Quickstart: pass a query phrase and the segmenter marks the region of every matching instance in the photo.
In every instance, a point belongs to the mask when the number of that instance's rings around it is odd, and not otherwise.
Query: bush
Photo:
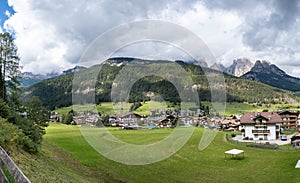
[[[20,116],[18,112],[17,112],[0,99],[0,145],[4,146],[8,146],[14,142],[16,146],[17,145],[21,145],[25,150],[32,152],[37,152],[41,144],[42,138],[45,133],[44,127],[48,125],[47,124],[42,117],[40,119],[38,115],[33,118],[32,119],[33,115],[25,117]],[[46,113],[42,113],[39,111],[40,116],[45,116]],[[30,111],[35,114],[34,110]]]
[[[5,119],[0,118],[0,145],[3,146],[11,144],[13,142],[17,141],[18,138],[21,133],[21,131],[15,126],[7,122],[7,120]]]
[[[25,150],[29,152],[37,152],[40,146],[41,145],[34,142],[34,141],[27,136],[25,135],[23,135],[19,137],[18,142],[21,146],[22,145]]]
[[[143,105],[139,102],[134,102],[136,103],[132,104],[131,108],[130,106],[130,111],[133,111],[137,109]]]
[[[44,128],[38,125],[37,125],[32,121],[28,119],[22,117],[15,113],[14,113],[9,117],[8,121],[16,126],[22,131],[22,136],[21,134],[18,138],[18,144],[24,147],[25,150],[32,152],[37,152],[39,147],[40,147],[43,135],[45,134]]]
[[[5,118],[7,118],[9,115],[10,110],[7,104],[0,99],[0,117]]]
[[[255,144],[247,144],[247,147],[261,148],[266,149],[277,149],[278,147],[278,145],[276,144],[259,144],[253,143]]]

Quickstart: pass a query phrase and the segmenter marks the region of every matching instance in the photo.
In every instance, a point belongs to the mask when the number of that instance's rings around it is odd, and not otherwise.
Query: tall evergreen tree
[[[7,81],[10,81],[9,86],[10,84],[10,88],[15,89],[15,85],[19,85],[18,78],[19,78],[21,74],[20,73],[19,61],[20,59],[17,52],[17,48],[14,42],[14,40],[11,34],[9,33],[0,33],[0,92],[0,96],[3,101],[7,101],[7,91],[6,89],[7,85]]]

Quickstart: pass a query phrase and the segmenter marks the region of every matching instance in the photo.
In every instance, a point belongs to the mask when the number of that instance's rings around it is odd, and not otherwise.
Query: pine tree
[[[20,73],[19,61],[20,59],[17,53],[17,48],[14,42],[12,35],[9,33],[0,33],[0,96],[3,101],[7,101],[7,92],[6,88],[8,84],[7,81],[9,81],[9,86],[12,90],[13,89],[17,88],[15,86],[19,85],[18,78],[19,78],[21,74]]]

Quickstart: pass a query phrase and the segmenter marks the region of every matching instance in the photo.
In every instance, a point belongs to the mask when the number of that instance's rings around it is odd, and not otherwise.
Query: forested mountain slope
[[[75,93],[84,94],[90,96],[90,101],[82,101],[82,103],[88,103],[94,101],[93,94],[96,93],[96,103],[106,102],[111,101],[111,97],[112,87],[117,76],[127,64],[136,65],[133,69],[136,74],[140,74],[141,70],[135,69],[146,65],[150,69],[164,71],[167,73],[170,71],[170,64],[174,66],[174,62],[166,61],[154,61],[130,58],[113,58],[106,61],[102,64],[93,66],[87,69],[50,79],[48,79],[24,89],[23,95],[24,99],[33,96],[38,96],[46,107],[53,109],[59,107],[68,106],[72,104],[72,90],[77,87],[72,88],[73,80],[75,73],[77,78],[81,78],[83,82],[79,83],[80,89],[75,89]],[[294,101],[294,94],[291,92],[272,87],[258,82],[227,75],[224,74],[227,92],[227,102],[270,103],[284,103]],[[164,100],[174,102],[179,102],[180,100],[178,92],[173,84],[159,76],[155,76],[155,71],[152,76],[143,77],[134,83],[130,92],[129,102],[135,102],[149,100],[149,93],[159,94]],[[194,85],[198,92],[200,100],[205,101],[210,101],[210,88],[205,73],[212,73],[217,71],[207,68],[202,68],[199,66],[185,63],[181,61],[176,61],[186,72],[193,81]],[[124,83],[130,76],[124,76]],[[178,81],[184,84],[185,80]],[[94,89],[89,86],[95,86]]]

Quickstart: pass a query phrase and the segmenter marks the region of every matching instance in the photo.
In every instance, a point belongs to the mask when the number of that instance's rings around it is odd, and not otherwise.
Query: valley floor
[[[226,142],[224,132],[219,132],[213,142],[203,151],[198,151],[198,145],[203,133],[204,129],[196,128],[193,135],[183,148],[167,159],[157,163],[141,166],[125,165],[106,159],[94,150],[85,140],[82,136],[77,126],[70,126],[54,123],[47,128],[47,133],[43,142],[42,151],[36,155],[30,155],[24,152],[17,151],[11,153],[14,160],[32,182],[300,182],[300,169],[295,169],[295,165],[300,158],[300,151],[267,150],[240,146]],[[137,144],[147,144],[155,142],[168,136],[173,129],[146,130],[137,130],[129,131],[110,128],[109,131],[116,137],[130,143]],[[236,160],[228,158],[224,159],[224,152],[233,148],[245,150],[245,158]]]

